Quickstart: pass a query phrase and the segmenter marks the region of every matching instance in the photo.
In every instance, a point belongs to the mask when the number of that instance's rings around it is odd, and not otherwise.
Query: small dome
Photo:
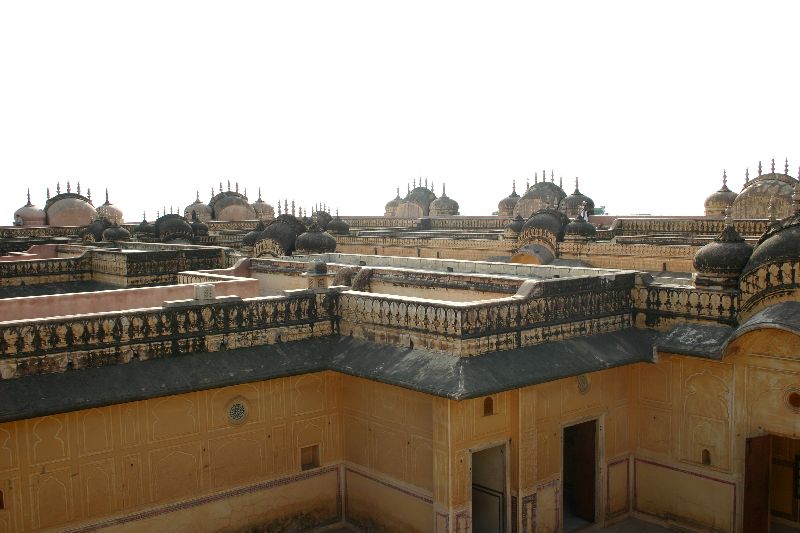
[[[397,189],[397,193],[396,197],[388,202],[385,206],[385,214],[384,216],[388,217],[392,217],[396,216],[396,210],[400,203],[401,203],[402,199],[399,194],[399,186]]]
[[[591,238],[596,236],[596,229],[594,225],[579,217],[578,216],[566,225],[564,232],[565,236],[585,238]]]
[[[727,177],[726,172],[723,172],[723,180],[722,187],[716,192],[707,197],[704,203],[704,211],[706,217],[723,217],[726,209],[732,206],[738,195],[727,187]]]
[[[190,220],[192,216],[192,212],[196,213],[199,221],[203,222],[207,222],[213,218],[212,213],[212,209],[201,201],[199,197],[199,191],[197,191],[195,201],[184,209],[184,217],[188,220]],[[214,196],[212,188],[212,197]]]
[[[103,240],[103,235],[104,231],[112,226],[112,223],[106,219],[102,218],[99,218],[94,220],[78,232],[78,236],[85,241],[97,242]]]
[[[543,180],[540,182],[535,182],[518,201],[514,209],[514,214],[518,214],[525,218],[542,209],[557,209],[562,199],[566,198],[566,193],[557,185],[553,182],[552,177],[550,182]]]
[[[130,241],[131,237],[130,232],[126,228],[119,226],[118,222],[114,221],[112,226],[104,230],[102,234],[102,240],[109,242]]]
[[[798,180],[788,175],[788,160],[785,166],[785,173],[775,172],[775,165],[773,160],[771,173],[761,175],[761,166],[759,162],[759,175],[753,180],[747,179],[742,190],[732,203],[732,215],[734,219],[763,219],[768,217],[768,204],[773,203],[778,218],[784,218],[792,215],[792,193]]]
[[[395,216],[399,218],[416,218],[429,216],[430,212],[430,205],[437,197],[428,187],[418,186],[409,191],[405,198],[400,202],[395,212]]]
[[[108,189],[105,190],[105,203],[98,207],[96,211],[99,218],[104,218],[113,223],[115,222],[119,223],[123,222],[123,215],[122,210],[109,202]]]
[[[561,240],[563,236],[565,227],[569,224],[569,220],[564,213],[553,209],[541,209],[532,215],[525,223],[523,227],[523,232],[530,229],[537,229],[546,231],[555,235],[557,240]]]
[[[322,230],[318,224],[312,223],[308,231],[298,236],[296,240],[295,248],[298,252],[305,253],[325,253],[335,251],[336,247],[336,239]]]
[[[327,224],[327,230],[330,234],[335,235],[349,235],[349,225],[340,218],[337,210],[336,217]]]
[[[194,238],[194,231],[190,224],[179,214],[168,214],[160,217],[155,223],[157,235],[161,242],[171,242],[178,241],[182,243],[192,243]]]
[[[253,202],[252,207],[256,215],[259,220],[270,220],[274,218],[274,208],[270,205],[262,200],[261,195],[261,190],[259,187],[259,195],[257,200]]]
[[[519,214],[505,227],[503,235],[505,239],[516,239],[521,232],[525,222],[523,218]]]
[[[192,211],[191,220],[190,224],[195,236],[208,236],[209,230],[208,225],[200,221],[196,211]]]
[[[135,228],[134,233],[135,235],[150,236],[154,236],[156,232],[155,225],[148,222],[143,213],[143,219],[139,225]]]
[[[69,189],[69,182],[67,193],[60,193],[49,199],[46,203],[44,210],[47,216],[47,221],[50,226],[84,226],[88,224],[97,217],[97,213],[89,198],[85,197],[78,193],[72,193]]]
[[[768,229],[758,241],[744,269],[745,274],[763,265],[782,260],[791,260],[796,261],[800,256],[800,183],[798,183],[793,194],[794,214],[791,216],[771,224]]]
[[[325,262],[318,259],[312,259],[308,265],[307,273],[319,275],[323,274],[327,274],[328,270],[327,265]]]
[[[459,215],[459,204],[454,200],[446,195],[445,185],[443,184],[442,188],[443,190],[441,197],[432,201],[430,205],[430,216],[454,216]]]
[[[326,230],[329,223],[333,217],[327,212],[323,210],[318,210],[312,214],[312,225],[315,220],[322,230]]]
[[[516,191],[515,185],[515,181],[512,181],[512,193],[498,203],[498,215],[502,217],[509,217],[513,216],[514,210],[515,207],[520,198]]]
[[[46,214],[44,210],[37,207],[31,203],[30,196],[30,192],[28,189],[27,198],[27,204],[17,210],[14,214],[14,224],[22,226],[42,226],[46,224]]]
[[[595,203],[591,198],[581,193],[579,189],[578,180],[576,176],[575,183],[575,188],[574,192],[560,201],[559,210],[565,213],[568,217],[573,218],[578,217],[581,213],[585,203],[588,216],[594,214]]]
[[[260,238],[262,233],[266,227],[262,221],[259,221],[253,230],[244,235],[241,242],[243,246],[253,246]]]
[[[733,226],[730,217],[730,208],[728,208],[725,228],[713,241],[700,248],[695,255],[693,265],[697,275],[695,281],[696,285],[717,285],[735,287],[741,273],[751,256],[753,249],[738,233]]]

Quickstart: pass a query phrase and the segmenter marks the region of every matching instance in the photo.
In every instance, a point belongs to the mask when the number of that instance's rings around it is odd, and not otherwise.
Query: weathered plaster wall
[[[341,375],[325,372],[44,417],[0,425],[0,489],[3,493],[4,509],[0,510],[0,530],[19,531],[51,527],[62,529],[68,524],[80,528],[115,518],[107,523],[125,531],[181,529],[180,523],[193,531],[216,531],[260,524],[309,525],[335,522],[341,519],[339,483],[341,454]],[[301,472],[300,448],[318,444],[320,467]],[[243,401],[249,410],[244,424],[231,424],[227,415],[232,401]]]

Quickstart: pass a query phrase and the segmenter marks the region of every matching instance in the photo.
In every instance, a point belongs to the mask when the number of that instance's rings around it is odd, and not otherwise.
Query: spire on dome
[[[79,194],[80,196],[81,192],[80,181],[78,181],[77,184],[77,194]]]
[[[29,207],[30,207],[34,204],[31,203],[30,194],[30,190],[28,187],[27,192],[27,202],[26,206]]]
[[[759,161],[758,166],[758,176],[761,176],[762,174],[762,165],[761,161]]]
[[[727,178],[726,171],[724,168],[723,173],[723,187],[727,187]]]
[[[103,205],[108,205],[110,204],[109,199],[108,190],[106,187],[105,192],[105,204]]]

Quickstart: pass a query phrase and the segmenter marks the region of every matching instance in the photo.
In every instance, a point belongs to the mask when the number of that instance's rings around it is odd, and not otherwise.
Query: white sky
[[[719,188],[723,167],[728,170],[730,188],[740,190],[746,167],[776,157],[779,169],[787,156],[794,177],[800,163],[800,2],[439,2],[435,1],[129,2],[49,2],[1,0],[0,9],[0,224],[9,224],[30,185],[34,203],[43,207],[46,187],[79,179],[99,206],[105,186],[128,220],[151,219],[164,205],[182,208],[194,199],[196,188],[205,202],[221,180],[239,181],[253,202],[259,185],[268,203],[288,197],[307,207],[320,200],[348,215],[382,214],[384,204],[413,177],[427,177],[460,203],[462,215],[491,214],[517,178],[518,188],[537,171],[554,169],[570,193],[575,175],[581,178],[581,190],[612,213],[701,214],[703,198]]]

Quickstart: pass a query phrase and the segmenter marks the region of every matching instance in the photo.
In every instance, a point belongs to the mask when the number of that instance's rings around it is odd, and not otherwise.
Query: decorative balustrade
[[[465,239],[434,237],[408,237],[386,236],[336,236],[337,245],[341,246],[354,245],[413,247],[429,248],[433,247],[445,249],[493,249],[503,251],[510,251],[515,244],[515,241],[504,241],[493,239]]]
[[[618,218],[612,224],[611,229],[616,236],[668,233],[670,234],[717,235],[724,229],[725,222],[721,219],[699,218]],[[764,219],[744,219],[733,221],[735,229],[742,235],[749,236],[762,235],[766,229],[768,221]]]
[[[90,253],[86,254],[76,257],[40,259],[0,262],[0,286],[18,285],[22,282],[29,283],[46,283],[57,280],[62,281],[64,277],[74,280],[91,279],[92,261]]]
[[[741,293],[741,311],[743,315],[748,315],[760,308],[760,303],[781,298],[793,292],[800,290],[800,262],[796,259],[786,259],[765,264],[745,273],[740,279],[739,285]]]
[[[635,312],[644,314],[646,326],[655,326],[660,318],[686,318],[695,320],[708,321],[731,325],[736,325],[739,306],[739,297],[736,290],[705,290],[691,286],[648,285],[633,288],[633,304]]]
[[[0,323],[0,358],[7,359],[77,351],[120,350],[127,346],[160,345],[173,354],[210,350],[207,341],[210,336],[234,335],[241,339],[251,333],[275,328],[324,323],[332,330],[337,314],[336,294],[301,294],[282,297],[267,297],[244,300],[189,304],[185,306],[114,312]],[[253,339],[244,343],[257,344]]]
[[[692,260],[700,246],[684,245],[657,245],[598,242],[562,242],[558,244],[560,255],[587,255],[596,256],[601,255],[643,257],[659,257]]]

